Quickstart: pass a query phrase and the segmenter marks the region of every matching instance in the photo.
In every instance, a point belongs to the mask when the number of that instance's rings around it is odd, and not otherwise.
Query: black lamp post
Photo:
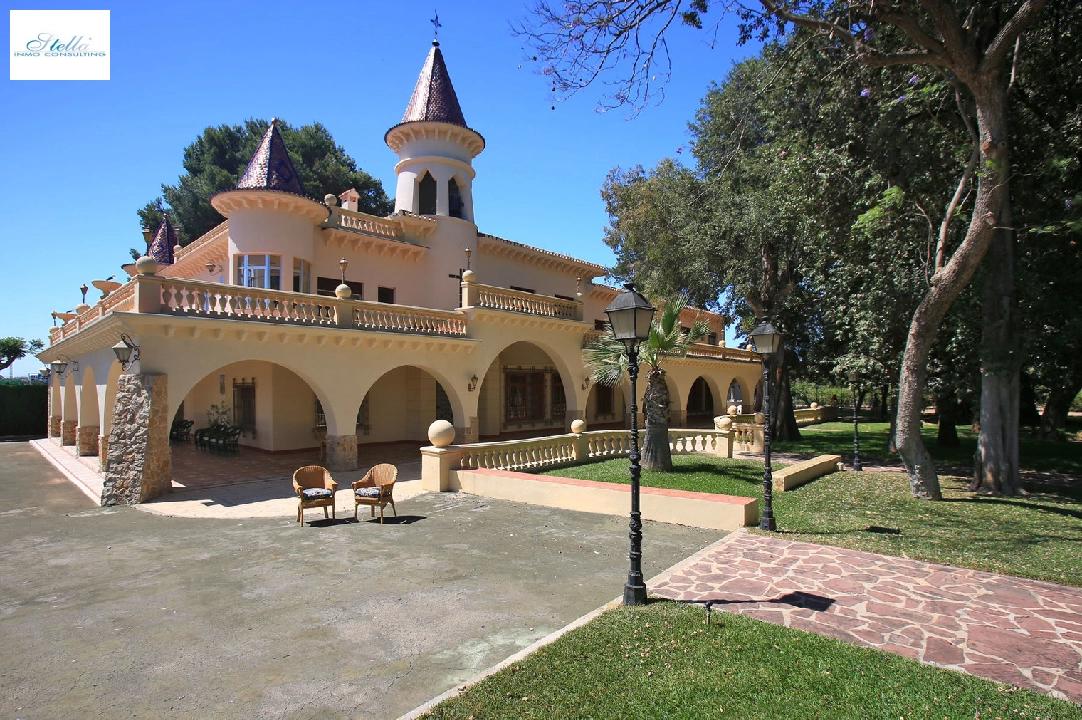
[[[647,591],[641,567],[641,551],[642,527],[639,500],[639,487],[640,475],[636,394],[636,383],[638,371],[638,345],[648,339],[655,309],[644,296],[635,291],[632,283],[626,283],[624,291],[605,309],[614,336],[626,346],[628,357],[628,369],[631,386],[631,444],[630,461],[631,495],[629,572],[624,591],[624,605],[640,605],[646,602]]]
[[[770,398],[770,367],[772,359],[781,346],[781,336],[766,317],[749,335],[755,351],[763,358],[763,410],[765,418],[764,425],[764,467],[763,488],[764,504],[760,519],[760,530],[776,531],[776,522],[773,514],[772,503],[771,435]]]
[[[858,371],[854,369],[849,371],[848,376],[851,384],[853,399],[853,440],[854,454],[852,466],[852,471],[862,471],[862,466],[859,457],[858,401],[857,390],[859,379],[859,375]]]

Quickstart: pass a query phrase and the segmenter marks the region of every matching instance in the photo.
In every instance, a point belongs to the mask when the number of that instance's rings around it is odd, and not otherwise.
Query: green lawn
[[[663,488],[732,495],[744,497],[760,497],[762,490],[763,462],[720,458],[698,455],[682,455],[672,457],[674,468],[672,472],[664,472],[643,470],[639,481],[645,487]],[[545,471],[539,474],[550,475],[613,483],[630,484],[629,467],[627,458],[617,458],[603,461]],[[782,468],[785,464],[771,463],[774,469]]]
[[[1019,458],[1021,469],[1082,475],[1082,442],[1050,442],[1033,440],[1023,436],[1019,444]],[[779,452],[821,454],[842,454],[847,462],[851,461],[853,446],[853,427],[851,422],[832,422],[801,428],[802,439],[794,442],[775,442],[772,447]],[[937,426],[925,425],[922,429],[922,435],[929,450],[940,466],[972,468],[974,452],[977,446],[977,435],[968,427],[958,427],[960,446],[956,448],[941,448],[936,444]],[[862,422],[859,426],[860,434],[860,451],[862,459],[898,462],[898,456],[887,451],[889,423]]]
[[[1031,718],[1082,719],[1082,710],[1068,703],[1025,690],[1014,690],[976,677],[939,669],[893,655],[736,615],[714,612],[709,626],[704,608],[671,602],[655,602],[641,608],[615,608],[432,710],[428,718],[748,718],[753,719],[812,718],[844,720],[866,718]]]
[[[782,537],[1019,576],[1082,587],[1082,489],[1031,484],[1029,496],[1014,498],[985,496],[967,492],[965,478],[940,477],[945,499],[938,503],[912,498],[905,473],[899,472],[834,473],[788,492],[774,494],[774,512]],[[762,463],[694,455],[674,457],[674,473],[643,472],[642,485],[761,498]],[[610,482],[629,483],[627,459],[613,460],[559,469],[545,474]]]

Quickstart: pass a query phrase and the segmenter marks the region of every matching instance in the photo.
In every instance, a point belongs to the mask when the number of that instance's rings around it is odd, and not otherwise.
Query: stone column
[[[62,419],[60,416],[51,416],[49,422],[49,437],[51,438],[60,437],[62,433],[61,427]]]
[[[61,444],[65,446],[72,446],[76,445],[77,439],[77,421],[73,420],[70,420],[61,422]]]
[[[469,418],[469,426],[465,428],[456,428],[456,435],[460,431],[463,438],[463,444],[468,444],[477,443],[479,440],[479,418],[475,416]]]
[[[126,374],[119,377],[114,411],[114,420],[107,444],[107,459],[103,473],[104,483],[101,505],[134,504],[144,502],[168,492],[171,487],[171,455],[168,437],[169,430],[167,376],[162,374],[130,375]]]
[[[86,427],[80,426],[77,429],[77,437],[78,455],[83,456],[93,456],[98,455],[99,426]]]
[[[357,437],[355,433],[350,435],[326,436],[326,460],[328,469],[332,471],[341,471],[346,472],[356,470],[358,466],[357,459]]]

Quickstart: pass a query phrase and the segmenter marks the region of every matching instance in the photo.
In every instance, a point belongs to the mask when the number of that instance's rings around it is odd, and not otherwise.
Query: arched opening
[[[448,182],[448,196],[449,216],[457,218],[463,218],[463,204],[458,183],[453,176]]]
[[[494,358],[485,374],[478,399],[479,433],[482,439],[544,435],[565,431],[567,423],[568,401],[564,386],[564,379],[555,362],[545,350],[529,342],[516,342],[505,348]]]
[[[586,405],[585,420],[589,429],[623,428],[625,424],[625,417],[628,411],[625,401],[625,394],[619,385],[613,387],[597,384],[591,386]]]
[[[435,215],[437,204],[437,184],[430,172],[425,171],[418,184],[418,214],[423,215]]]
[[[753,408],[753,412],[762,412],[763,396],[763,384],[761,378],[757,384],[754,393]]]
[[[705,378],[700,375],[693,383],[690,390],[686,406],[686,423],[688,427],[712,427],[714,414],[714,402],[711,390]]]
[[[245,482],[272,477],[289,477],[296,468],[308,464],[324,464],[317,432],[320,422],[317,394],[306,381],[287,367],[263,360],[245,360],[222,366],[199,379],[179,400],[170,421],[191,421],[187,439],[174,438],[171,448],[174,486],[195,487]]]
[[[726,412],[728,412],[728,407],[735,406],[738,414],[743,413],[743,394],[739,382],[734,378],[728,388],[726,404]]]

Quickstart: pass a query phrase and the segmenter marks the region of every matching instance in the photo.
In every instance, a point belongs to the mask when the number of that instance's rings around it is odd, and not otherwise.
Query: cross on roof
[[[434,18],[430,21],[434,26],[434,39],[438,40],[438,30],[442,26],[439,21],[438,15],[438,11],[434,11]]]

